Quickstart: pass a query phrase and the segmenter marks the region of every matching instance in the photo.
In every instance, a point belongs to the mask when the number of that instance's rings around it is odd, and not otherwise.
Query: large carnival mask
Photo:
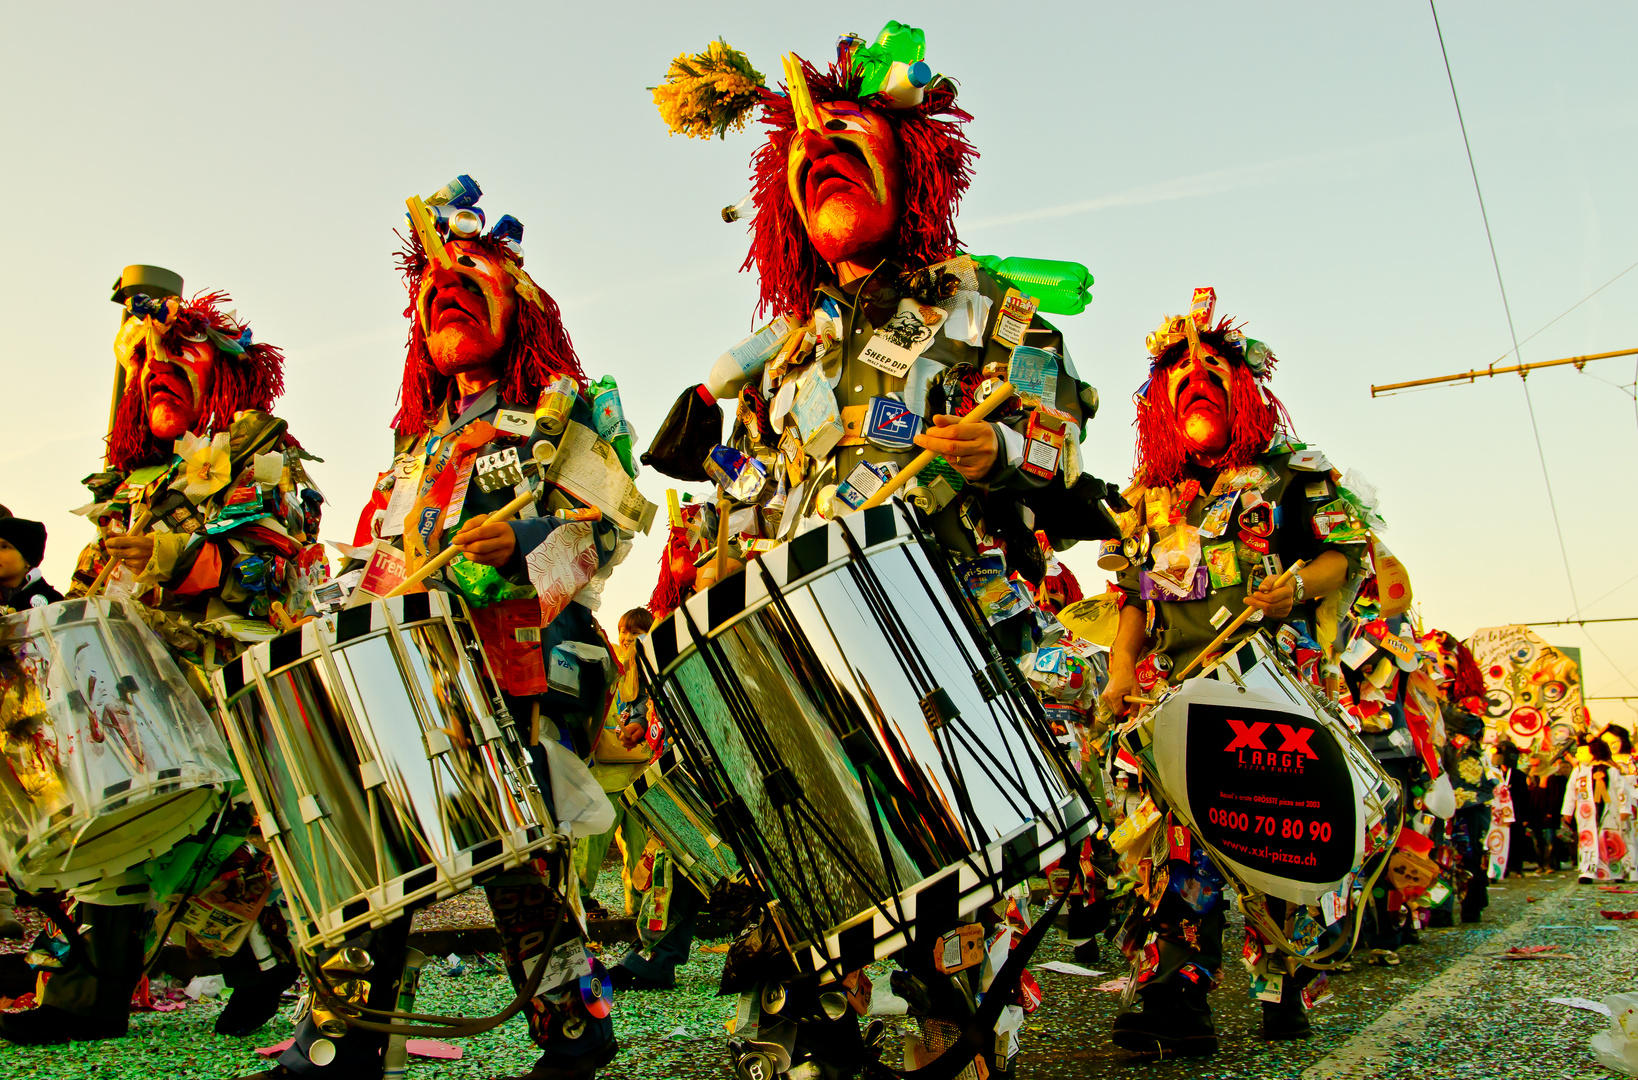
[[[187,318],[175,318],[173,301],[169,324],[162,321],[164,315],[134,316],[125,320],[116,336],[115,353],[125,375],[126,394],[140,394],[144,418],[153,437],[170,441],[195,428],[212,388],[218,351],[200,327],[195,333],[187,324]]]
[[[1218,355],[1214,349],[1203,343],[1163,372],[1165,389],[1187,452],[1191,458],[1210,459],[1222,454],[1231,441],[1234,417],[1231,387],[1234,375],[1229,362]]]
[[[903,203],[904,177],[897,136],[890,122],[878,111],[853,102],[812,103],[804,84],[797,93],[798,132],[788,145],[787,182],[790,197],[816,251],[828,264],[863,260],[896,239]]]
[[[446,377],[488,369],[496,375],[495,365],[514,331],[517,315],[517,284],[511,272],[491,254],[464,240],[451,240],[446,246],[452,261],[448,267],[430,265],[423,278],[417,302],[417,316],[430,358],[438,372]]]

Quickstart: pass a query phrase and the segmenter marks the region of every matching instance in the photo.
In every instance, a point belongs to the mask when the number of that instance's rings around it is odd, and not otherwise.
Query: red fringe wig
[[[251,343],[240,356],[218,349],[210,390],[204,398],[195,435],[225,431],[237,413],[244,410],[270,411],[284,390],[282,351],[268,344]],[[169,461],[174,453],[174,440],[158,440],[150,432],[139,382],[127,382],[107,441],[109,466],[122,473],[141,467]],[[237,340],[249,324],[229,320],[222,308],[232,302],[226,291],[200,293],[180,306],[177,315],[160,339],[167,352],[179,353],[189,337],[196,339],[208,329]]]
[[[1442,650],[1451,653],[1455,659],[1455,671],[1453,680],[1446,692],[1448,700],[1459,703],[1472,696],[1482,700],[1487,696],[1482,672],[1469,648],[1458,638],[1446,631],[1433,631]]]
[[[1233,413],[1230,445],[1217,463],[1224,469],[1248,465],[1266,447],[1276,431],[1290,432],[1290,418],[1283,405],[1261,382],[1272,374],[1275,361],[1271,353],[1262,376],[1255,375],[1244,360],[1244,338],[1230,334],[1229,318],[1223,318],[1215,329],[1198,333],[1199,340],[1228,361],[1231,372],[1229,392]],[[1136,479],[1149,487],[1170,487],[1186,479],[1187,454],[1177,417],[1165,389],[1164,370],[1187,357],[1188,343],[1184,340],[1175,342],[1151,363],[1150,378],[1136,396],[1138,433]]]
[[[945,83],[930,88],[920,106],[907,109],[881,109],[898,138],[905,175],[904,204],[895,256],[910,270],[954,256],[960,246],[954,221],[960,199],[971,183],[972,165],[978,154],[960,127],[973,118],[954,104],[955,92]],[[812,246],[787,189],[787,162],[790,143],[797,129],[789,97],[764,88],[762,121],[769,129],[767,140],[752,158],[752,196],[756,211],[751,227],[752,243],[741,270],[755,266],[759,279],[758,318],[770,310],[776,314],[805,313],[812,309],[814,288],[832,278],[832,271]],[[814,103],[856,102],[860,78],[832,65],[823,73],[804,60],[802,65]]]
[[[670,526],[665,547],[660,559],[658,580],[652,595],[646,606],[656,620],[662,619],[676,610],[693,591],[696,570],[693,563],[699,552],[691,549],[687,541],[689,529],[685,527]]]
[[[562,321],[560,310],[551,296],[536,286],[541,302],[538,306],[520,293],[517,302],[517,324],[502,361],[500,396],[505,402],[533,406],[546,386],[561,375],[569,375],[583,387],[588,382]],[[413,233],[396,257],[410,300],[405,312],[410,324],[399,411],[391,426],[400,434],[414,436],[426,432],[447,399],[453,379],[438,373],[428,354],[416,309],[422,280],[430,261]],[[509,264],[522,272],[522,257],[514,256],[500,240],[487,236],[467,241],[501,265]]]

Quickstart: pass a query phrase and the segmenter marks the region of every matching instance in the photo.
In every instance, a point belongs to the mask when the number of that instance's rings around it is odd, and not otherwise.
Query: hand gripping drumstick
[[[452,542],[408,576],[395,588],[387,594],[387,598],[393,598],[404,594],[453,560],[461,552]],[[517,496],[500,509],[485,516],[482,523],[493,523],[508,520],[539,494],[532,490]]]
[[[897,491],[939,456],[934,450],[924,449],[920,454],[896,474],[861,505],[860,510],[873,508],[884,503]],[[995,390],[966,414],[957,419],[964,421],[978,421],[983,419],[1009,399],[1016,390],[1010,382],[1003,381]]]
[[[115,568],[122,562],[110,555],[109,559],[85,595],[87,599],[96,595],[103,587]],[[146,529],[152,516],[150,508],[144,507],[125,534],[125,536],[136,536]]]
[[[1178,676],[1179,683],[1198,665],[1208,657],[1212,656],[1251,616],[1256,609],[1248,602],[1244,610],[1209,644],[1196,657]],[[1303,560],[1297,560],[1284,572],[1274,579],[1273,586],[1286,584],[1305,564]]]

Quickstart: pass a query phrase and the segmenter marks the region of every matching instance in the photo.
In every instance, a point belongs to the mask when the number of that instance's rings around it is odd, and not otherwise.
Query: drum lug
[[[935,731],[951,721],[959,718],[959,711],[947,691],[941,687],[936,687],[920,699],[920,705],[929,729]]]
[[[788,768],[782,766],[767,775],[764,779],[764,786],[770,800],[775,808],[782,808],[796,801],[802,795],[798,784]]]
[[[857,765],[865,765],[880,758],[880,750],[872,734],[862,727],[856,727],[843,736],[842,741],[850,759]]]
[[[1015,690],[1015,683],[1007,661],[997,659],[985,667],[974,671],[974,678],[983,699],[988,701]]]

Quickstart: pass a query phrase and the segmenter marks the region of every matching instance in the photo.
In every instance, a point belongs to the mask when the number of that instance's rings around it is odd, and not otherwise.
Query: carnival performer
[[[379,545],[403,552],[409,572],[449,544],[463,554],[426,583],[463,596],[512,716],[529,719],[536,740],[555,740],[585,758],[604,719],[608,686],[602,663],[576,660],[579,690],[572,692],[548,680],[547,661],[561,645],[608,653],[608,645],[592,615],[603,581],[630,545],[615,523],[555,484],[544,483],[521,517],[502,521],[490,517],[515,497],[516,483],[488,486],[472,478],[544,457],[594,426],[586,379],[554,302],[523,269],[522,223],[505,214],[484,232],[477,185],[464,174],[426,202],[438,221],[418,223],[400,257],[411,319],[395,432],[395,460],[361,516],[355,542],[361,548]],[[542,982],[525,1010],[531,1038],[542,1051],[527,1080],[588,1080],[617,1052],[611,1019],[589,1009],[572,966]],[[513,986],[522,987],[554,927],[562,923],[558,946],[572,945],[580,932],[568,898],[529,864],[484,882]],[[341,1037],[325,1033],[310,1013],[273,1069],[257,1076],[333,1076],[365,1079],[383,1076],[387,1034],[353,1026]],[[395,1009],[410,921],[407,915],[342,945],[368,951],[366,1008]],[[558,409],[550,423],[537,423],[537,407]],[[612,449],[600,461],[621,468]]]
[[[1214,323],[1215,292],[1200,288],[1189,315],[1167,318],[1149,338],[1150,376],[1138,392],[1137,473],[1125,522],[1131,565],[1117,579],[1125,595],[1109,660],[1109,681],[1102,700],[1113,715],[1124,716],[1139,688],[1187,667],[1246,604],[1261,612],[1261,622],[1245,624],[1238,638],[1284,624],[1306,637],[1314,633],[1319,605],[1359,569],[1358,545],[1330,542],[1315,527],[1320,511],[1341,497],[1322,454],[1293,449],[1285,409],[1265,386],[1276,360],[1266,345],[1247,337],[1226,318]],[[1147,948],[1138,976],[1142,1010],[1118,1017],[1113,1036],[1116,1046],[1143,1053],[1203,1055],[1215,1052],[1218,1042],[1207,994],[1221,975],[1224,908],[1221,886],[1203,882],[1190,903],[1181,894],[1191,869],[1175,860],[1169,886],[1147,926],[1155,941]],[[1281,1001],[1263,1003],[1264,1038],[1301,1038],[1310,1032],[1301,993],[1303,975],[1285,977]],[[1284,584],[1274,584],[1281,571],[1299,559],[1306,564]],[[1195,840],[1191,864],[1205,865]]]
[[[1628,800],[1634,811],[1622,819],[1622,836],[1626,850],[1624,857],[1627,866],[1628,880],[1638,880],[1638,774],[1634,774],[1638,766],[1634,759],[1632,738],[1625,727],[1611,723],[1605,726],[1599,736],[1610,747],[1613,763],[1623,776],[1628,793]]]
[[[1577,839],[1577,872],[1582,883],[1630,880],[1633,875],[1633,855],[1625,841],[1625,834],[1634,811],[1628,778],[1614,763],[1610,746],[1603,738],[1593,737],[1586,743],[1587,760],[1577,762],[1570,777],[1561,812],[1564,824],[1575,831]]]
[[[52,603],[62,599],[61,595],[44,580],[38,569],[44,555],[47,533],[43,523],[14,517],[4,508],[0,506],[0,609],[22,610],[32,606]],[[20,939],[25,932],[15,914],[15,895],[0,876],[0,939]]]
[[[1098,503],[1107,488],[1080,467],[1079,443],[1096,408],[1096,392],[1078,378],[1060,333],[1039,317],[1031,291],[961,252],[954,219],[978,154],[962,130],[971,117],[956,102],[956,85],[926,66],[923,31],[891,21],[872,45],[852,35],[840,39],[837,61],[822,69],[792,54],[784,58],[785,94],[768,88],[745,56],[716,41],[706,53],[678,57],[654,97],[672,132],[705,139],[738,127],[759,107],[767,136],[752,157],[751,246],[744,265],[758,273],[758,314],[775,321],[719,359],[702,386],[686,393],[645,460],[678,479],[716,479],[734,515],[734,540],[753,550],[776,543],[812,513],[834,517],[858,506],[924,447],[941,455],[907,492],[931,516],[934,533],[951,549],[971,557],[978,542],[996,542],[1033,585],[1045,570],[1027,517],[1057,545],[1114,534]],[[734,403],[732,444],[699,459],[720,437],[720,414],[701,420],[688,395]],[[1009,377],[1018,391],[984,421],[962,418]],[[713,431],[691,439],[674,429],[685,416]]]
[[[306,475],[305,462],[312,459],[287,432],[285,422],[268,413],[283,390],[283,353],[254,339],[248,324],[228,309],[227,293],[209,292],[181,299],[181,278],[157,267],[127,267],[113,298],[125,308],[116,340],[116,406],[104,470],[87,479],[100,538],[81,553],[70,597],[85,595],[107,571],[108,596],[133,600],[197,692],[209,703],[207,672],[301,614],[327,569],[317,538],[322,497]],[[85,950],[71,950],[63,968],[52,973],[35,1010],[0,1017],[0,1037],[23,1045],[122,1037],[126,1033],[133,989],[144,973],[145,943],[155,929],[155,908],[186,901],[149,889],[149,870],[160,876],[163,857],[75,894]],[[279,911],[269,903],[236,952],[220,959],[233,995],[215,1023],[218,1034],[246,1035],[268,1021],[297,974]],[[224,819],[217,837],[251,830],[249,807],[235,805]],[[140,760],[140,725],[119,730]],[[207,868],[194,865],[194,881]]]
[[[39,567],[43,559],[48,533],[43,523],[15,517],[8,513],[0,518],[0,605],[15,610],[52,603],[62,599],[62,595],[42,577]]]
[[[1476,661],[1467,646],[1449,632],[1433,630],[1423,635],[1425,665],[1439,690],[1444,730],[1453,760],[1450,772],[1457,812],[1451,820],[1448,835],[1470,877],[1460,897],[1460,916],[1463,923],[1479,923],[1483,909],[1488,906],[1489,854],[1485,843],[1491,825],[1495,783],[1486,767],[1484,681]]]

